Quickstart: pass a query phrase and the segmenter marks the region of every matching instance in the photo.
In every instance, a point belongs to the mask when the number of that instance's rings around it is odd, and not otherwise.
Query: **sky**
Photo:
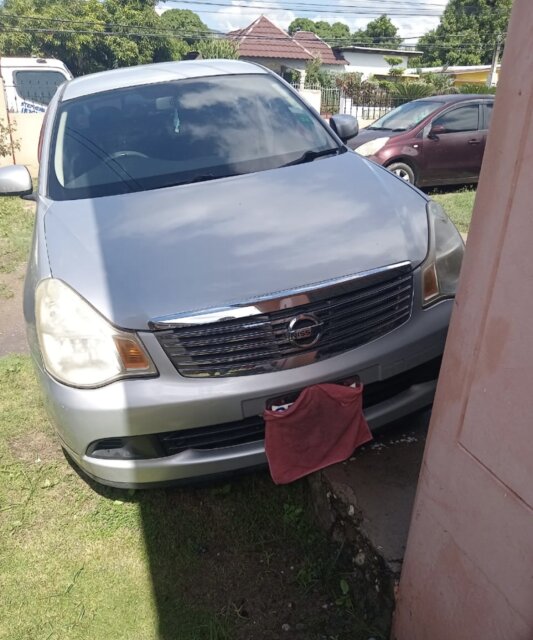
[[[399,35],[405,38],[410,38],[412,43],[417,42],[412,37],[419,36],[438,25],[439,18],[448,0],[327,0],[322,1],[318,0],[206,0],[211,4],[203,4],[198,0],[185,3],[176,0],[160,3],[160,10],[175,8],[191,9],[199,14],[204,23],[214,30],[225,32],[246,26],[262,14],[267,16],[280,27],[286,29],[295,17],[306,17],[313,20],[338,21],[346,23],[353,30],[365,27],[368,22],[383,13],[388,14],[393,22],[399,29]]]

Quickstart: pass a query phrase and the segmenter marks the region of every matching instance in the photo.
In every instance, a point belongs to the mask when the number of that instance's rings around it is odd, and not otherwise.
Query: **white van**
[[[43,113],[58,87],[67,80],[72,79],[72,75],[64,63],[56,59],[0,57],[0,76],[3,80],[7,110],[11,113]]]

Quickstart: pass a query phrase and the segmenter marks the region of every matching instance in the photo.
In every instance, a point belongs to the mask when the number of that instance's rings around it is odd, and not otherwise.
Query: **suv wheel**
[[[396,162],[389,165],[387,169],[402,179],[411,184],[415,184],[415,177],[413,169],[409,165],[405,163],[400,162]]]

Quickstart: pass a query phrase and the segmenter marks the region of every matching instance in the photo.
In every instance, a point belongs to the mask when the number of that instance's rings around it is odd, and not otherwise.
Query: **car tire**
[[[402,179],[411,184],[415,185],[415,174],[411,166],[405,163],[401,162],[397,162],[391,164],[387,166],[387,169]]]

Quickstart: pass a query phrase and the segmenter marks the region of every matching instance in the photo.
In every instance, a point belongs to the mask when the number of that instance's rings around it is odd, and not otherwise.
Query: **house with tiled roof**
[[[247,61],[256,62],[282,75],[286,72],[292,70],[303,71],[308,63],[318,56],[322,61],[322,70],[343,72],[346,62],[342,56],[334,53],[330,46],[313,33],[307,32],[298,32],[292,37],[265,16],[261,16],[247,27],[228,33],[227,37],[238,44],[239,52],[239,58]]]

